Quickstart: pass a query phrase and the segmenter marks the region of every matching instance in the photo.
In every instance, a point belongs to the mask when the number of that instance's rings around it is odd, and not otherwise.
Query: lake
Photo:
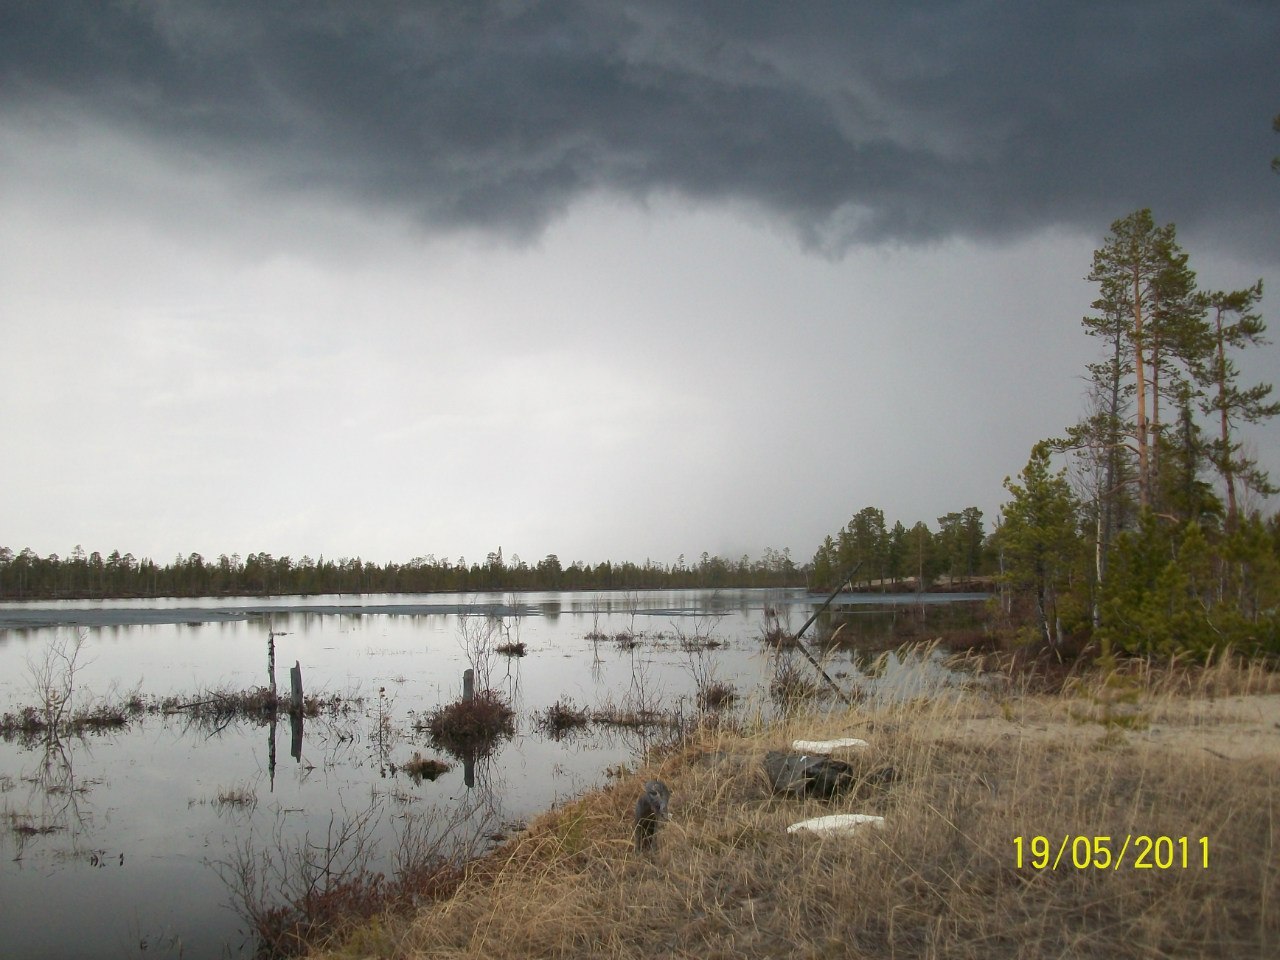
[[[611,769],[636,768],[664,728],[595,725],[559,738],[536,722],[557,701],[598,712],[644,705],[690,720],[697,715],[699,687],[713,681],[733,687],[737,711],[764,715],[777,708],[769,696],[777,655],[761,639],[769,624],[796,631],[821,601],[800,590],[685,591],[250,598],[0,604],[0,713],[41,703],[39,676],[64,677],[68,664],[57,659],[83,640],[74,664],[74,707],[130,700],[151,706],[122,728],[51,740],[13,735],[0,740],[0,941],[6,958],[251,957],[256,946],[233,892],[250,864],[265,897],[273,884],[291,883],[289,857],[364,857],[370,868],[392,872],[406,837],[461,855],[478,854],[535,815],[605,782]],[[925,694],[960,681],[934,649],[918,662],[872,653],[928,634],[935,624],[978,623],[981,595],[844,595],[806,637],[839,639],[824,665],[842,687],[870,697]],[[461,695],[463,670],[474,664],[516,712],[515,734],[472,764],[433,747],[417,727],[423,718]],[[268,634],[274,637],[280,686],[288,692],[290,667],[299,664],[307,693],[323,695],[328,707],[296,729],[261,718],[196,716],[190,703],[266,684]],[[403,769],[415,753],[451,764],[436,780],[411,778]],[[524,643],[522,658],[487,654],[476,665],[476,645]],[[801,676],[815,672],[792,654]],[[156,710],[166,697],[173,713]]]

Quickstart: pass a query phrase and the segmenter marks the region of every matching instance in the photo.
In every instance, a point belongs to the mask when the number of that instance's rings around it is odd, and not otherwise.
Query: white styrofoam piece
[[[863,748],[869,746],[868,741],[856,738],[840,738],[829,740],[796,740],[792,742],[792,749],[803,753],[816,754],[829,754],[838,749]]]
[[[806,831],[822,835],[830,834],[835,835],[850,834],[862,827],[868,826],[883,829],[885,822],[884,817],[874,815],[856,814],[835,814],[803,821],[790,825],[787,829],[788,834]]]

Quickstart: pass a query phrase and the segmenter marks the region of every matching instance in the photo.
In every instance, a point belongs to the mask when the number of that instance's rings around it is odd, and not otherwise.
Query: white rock
[[[813,740],[796,740],[792,742],[792,749],[802,753],[828,755],[839,749],[860,749],[869,746],[868,741],[856,738],[839,738],[837,739],[819,741]]]
[[[853,833],[862,827],[884,828],[885,822],[884,817],[872,815],[856,814],[835,814],[803,821],[790,825],[787,829],[788,834],[806,831],[821,835],[845,835]]]

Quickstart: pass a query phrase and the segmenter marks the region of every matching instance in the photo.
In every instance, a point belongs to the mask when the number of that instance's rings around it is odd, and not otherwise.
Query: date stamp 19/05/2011
[[[1209,869],[1209,837],[1174,837],[1163,835],[1129,834],[1122,836],[1065,834],[1060,839],[1041,835],[1013,837],[1015,868],[1041,870],[1076,869],[1116,870],[1129,869],[1140,870]]]

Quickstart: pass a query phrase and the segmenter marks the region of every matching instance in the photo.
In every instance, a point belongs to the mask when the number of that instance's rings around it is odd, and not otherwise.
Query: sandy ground
[[[1181,751],[1203,750],[1225,759],[1267,759],[1280,761],[1280,694],[1230,696],[1211,699],[1157,698],[1152,702],[1140,702],[1124,711],[1145,720],[1146,727],[1124,730],[1122,734],[1130,744]],[[1011,710],[1011,716],[964,720],[957,724],[951,735],[985,737],[1024,737],[1059,741],[1069,737],[1099,738],[1103,730],[1096,721],[1097,708],[1091,708],[1091,722],[1076,722],[1043,719],[1029,713],[1021,714],[1017,706]]]

